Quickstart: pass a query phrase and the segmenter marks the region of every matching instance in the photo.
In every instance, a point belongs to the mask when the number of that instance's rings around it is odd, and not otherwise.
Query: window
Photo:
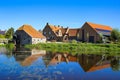
[[[28,39],[28,42],[30,42],[30,39]]]
[[[24,41],[26,39],[24,36]]]
[[[51,32],[48,33],[51,34]]]
[[[46,35],[46,32],[42,33],[45,35]]]

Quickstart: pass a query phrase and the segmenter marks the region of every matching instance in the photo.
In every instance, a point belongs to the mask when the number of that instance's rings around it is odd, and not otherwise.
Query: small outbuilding
[[[24,25],[20,27],[15,33],[16,40],[16,44],[22,44],[20,45],[31,44],[35,44],[39,43],[46,42],[46,37],[42,35],[43,34],[33,28],[31,25]]]

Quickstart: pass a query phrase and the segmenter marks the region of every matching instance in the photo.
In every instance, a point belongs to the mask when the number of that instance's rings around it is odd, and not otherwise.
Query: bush
[[[10,44],[6,44],[6,48],[9,50],[14,50],[12,49],[16,46],[12,43],[8,43]]]
[[[76,40],[72,40],[71,43],[77,43],[77,41]]]

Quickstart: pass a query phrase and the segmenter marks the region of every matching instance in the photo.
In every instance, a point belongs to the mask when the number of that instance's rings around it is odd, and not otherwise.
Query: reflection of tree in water
[[[117,58],[113,57],[115,58],[111,59],[111,67],[113,71],[120,71],[120,65],[119,58]]]

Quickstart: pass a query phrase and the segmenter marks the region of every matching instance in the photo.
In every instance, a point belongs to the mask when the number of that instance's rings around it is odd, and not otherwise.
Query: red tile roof
[[[30,65],[35,61],[42,56],[45,56],[42,54],[34,54],[36,55],[32,55],[28,57],[22,62],[21,61],[22,66],[29,66]]]
[[[76,36],[78,32],[80,29],[79,28],[77,29],[71,29],[71,27],[68,31],[69,36]],[[62,28],[61,30],[63,35],[64,33],[65,35],[65,33],[67,29],[68,28]]]
[[[62,28],[60,29],[63,35],[64,34],[65,34],[67,29],[68,28]]]
[[[50,25],[48,26],[53,30],[51,31],[58,32],[56,31],[61,30],[62,34],[64,35],[66,33],[67,29],[69,29],[68,32],[69,36],[76,36],[78,31],[81,29],[73,29],[69,28],[71,29],[67,28],[64,28],[56,26]]]
[[[77,34],[80,29],[69,29],[69,33],[68,31],[69,35],[70,36],[77,36]]]
[[[85,22],[92,27],[94,29],[100,29],[112,31],[112,28],[109,26],[98,24],[93,23],[89,22]]]
[[[25,25],[21,26],[18,30],[22,30],[26,32],[28,35],[34,38],[46,38],[41,34],[43,33],[41,33],[36,30],[30,25]]]
[[[87,71],[88,72],[90,72],[102,69],[110,67],[110,64],[106,64],[104,65],[94,66]]]
[[[50,25],[48,26],[53,30],[51,31],[55,31],[55,32],[61,28],[56,26]]]

